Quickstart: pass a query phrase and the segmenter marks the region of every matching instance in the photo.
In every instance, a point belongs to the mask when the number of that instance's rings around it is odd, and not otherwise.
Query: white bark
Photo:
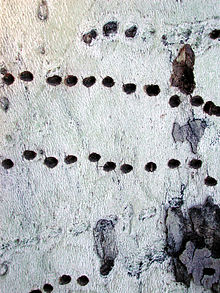
[[[190,290],[175,280],[169,258],[164,251],[166,235],[164,223],[165,209],[172,198],[179,197],[183,188],[184,209],[203,202],[208,195],[214,196],[214,202],[220,204],[219,184],[214,187],[205,186],[204,179],[208,174],[220,181],[220,166],[218,162],[220,125],[219,117],[206,115],[200,107],[192,107],[187,96],[180,93],[178,89],[170,86],[172,63],[182,45],[180,40],[191,45],[195,53],[195,77],[196,87],[193,94],[202,96],[205,101],[211,100],[219,106],[220,102],[219,41],[210,39],[208,35],[213,29],[220,28],[220,2],[212,0],[195,0],[178,2],[173,0],[151,1],[132,0],[128,1],[79,0],[75,1],[47,0],[47,8],[38,6],[43,1],[1,0],[1,28],[0,65],[15,76],[15,81],[11,86],[1,85],[1,96],[9,99],[9,108],[6,112],[0,109],[1,161],[9,157],[14,163],[14,167],[8,170],[1,168],[0,218],[1,262],[0,292],[29,292],[34,289],[42,289],[45,283],[53,284],[54,292],[95,292],[99,293],[136,292],[209,292],[191,282]],[[94,246],[93,230],[98,220],[115,218],[114,230],[118,252],[113,268],[106,278],[99,273],[101,263]],[[197,154],[193,154],[187,141],[175,143],[171,134],[174,121],[184,126],[193,116],[197,119],[206,119],[207,126],[197,148]],[[68,87],[63,84],[54,87],[46,84],[46,78],[55,74],[64,77],[71,73],[79,78],[76,86]],[[118,33],[106,38],[102,32],[103,25],[111,21],[118,21]],[[161,92],[157,97],[149,97],[142,88],[149,84],[158,84]],[[89,46],[82,41],[82,35],[96,28],[98,35]],[[43,164],[45,156],[55,156],[60,163],[51,170]],[[33,82],[23,82],[17,76],[24,70],[32,71],[34,78]],[[128,95],[122,91],[123,83],[135,83],[138,87],[134,94]],[[193,158],[200,158],[203,162],[202,168],[194,172],[187,164]],[[179,95],[182,102],[178,108],[171,108],[167,102],[173,94]],[[124,31],[133,25],[138,25],[137,35],[132,39],[125,38]],[[82,79],[92,75],[96,76],[97,82],[89,89],[82,85]],[[111,75],[116,85],[108,89],[102,85],[102,78]],[[38,153],[33,161],[24,160],[22,152],[29,149]],[[59,285],[58,278],[64,274],[71,275],[72,282],[63,286]],[[117,164],[115,171],[106,172],[101,168],[108,160]],[[154,173],[145,172],[144,165],[151,160],[158,165]],[[167,163],[170,158],[178,159],[182,165],[176,169],[169,169]],[[82,288],[75,280],[82,275],[88,275],[89,284]],[[64,157],[70,154],[77,156],[77,162],[71,165],[64,164]],[[101,158],[98,164],[89,162],[88,155],[93,152],[100,154]],[[133,166],[133,170],[126,175],[121,172],[120,167],[124,162]],[[166,47],[161,39],[165,34],[169,43]],[[143,271],[137,279],[140,262]],[[192,32],[186,37],[187,29]]]

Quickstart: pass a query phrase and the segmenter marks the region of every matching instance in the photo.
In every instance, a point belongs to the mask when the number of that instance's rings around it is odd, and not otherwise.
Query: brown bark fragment
[[[170,79],[171,85],[171,86],[178,87],[181,92],[185,94],[191,94],[193,91],[195,87],[194,75],[193,73],[195,58],[194,52],[189,44],[185,44],[180,50],[178,55],[174,61],[173,62],[173,72]]]

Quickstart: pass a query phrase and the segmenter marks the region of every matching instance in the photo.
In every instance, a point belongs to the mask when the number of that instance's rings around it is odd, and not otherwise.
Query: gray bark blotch
[[[7,112],[9,108],[9,102],[8,98],[4,97],[1,97],[0,100],[0,105],[1,109],[5,112]]]
[[[3,262],[4,263],[0,264],[0,276],[5,276],[6,275],[8,271],[8,267],[7,263]]]
[[[41,0],[38,6],[38,8],[37,15],[40,20],[45,21],[48,19],[48,8],[47,1],[45,0]]]
[[[197,147],[199,142],[201,138],[204,134],[207,124],[205,120],[197,119],[193,119],[191,120],[189,119],[186,125],[181,126],[177,123],[176,122],[173,124],[172,135],[175,143],[179,141],[182,142],[186,140],[190,143],[191,149],[193,153],[197,153]]]
[[[94,240],[95,244],[95,247],[97,254],[101,260],[100,274],[104,275],[108,275],[114,265],[114,261],[118,253],[118,251],[116,243],[116,238],[114,226],[115,226],[114,222],[111,220],[104,219],[100,219],[97,223],[93,231]]]

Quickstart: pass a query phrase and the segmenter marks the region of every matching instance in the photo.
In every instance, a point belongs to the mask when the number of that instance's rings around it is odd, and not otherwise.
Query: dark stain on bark
[[[173,72],[170,79],[171,85],[171,86],[178,87],[181,92],[185,94],[191,94],[193,91],[195,87],[194,74],[193,72],[195,60],[195,55],[190,45],[186,43],[180,50],[178,55],[173,62]]]
[[[93,231],[94,240],[95,244],[95,249],[97,254],[101,260],[100,274],[104,276],[108,275],[112,269],[114,265],[114,261],[118,253],[117,245],[116,244],[115,225],[113,221],[113,220],[104,219],[100,219],[97,223]]]

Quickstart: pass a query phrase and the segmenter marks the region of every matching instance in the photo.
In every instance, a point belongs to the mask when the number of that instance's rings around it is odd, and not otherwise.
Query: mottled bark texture
[[[185,283],[189,287],[190,283],[190,279],[193,279],[194,283],[202,286],[206,289],[210,289],[214,292],[219,292],[218,290],[220,282],[220,210],[219,206],[214,204],[212,198],[209,196],[203,204],[191,207],[188,211],[188,216],[184,217],[180,208],[169,208],[167,211],[166,223],[167,231],[167,252],[172,257],[176,281]]]

